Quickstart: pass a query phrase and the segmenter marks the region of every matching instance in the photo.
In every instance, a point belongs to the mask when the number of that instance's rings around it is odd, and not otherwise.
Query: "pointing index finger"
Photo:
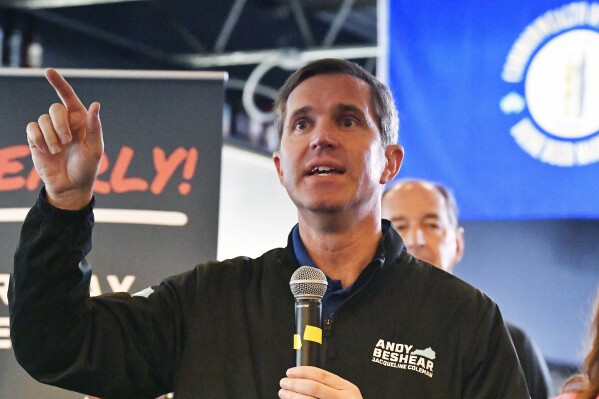
[[[50,84],[53,86],[56,92],[65,106],[69,111],[81,111],[85,112],[86,109],[69,83],[55,70],[51,68],[45,70],[45,75]]]

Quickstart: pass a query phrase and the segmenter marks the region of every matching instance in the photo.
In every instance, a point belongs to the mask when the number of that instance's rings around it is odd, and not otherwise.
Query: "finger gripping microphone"
[[[320,269],[309,266],[300,266],[293,274],[290,280],[290,287],[295,299],[295,323],[294,346],[296,357],[296,366],[319,366],[320,362],[320,354],[322,343],[322,299],[327,289],[327,280],[325,275]]]

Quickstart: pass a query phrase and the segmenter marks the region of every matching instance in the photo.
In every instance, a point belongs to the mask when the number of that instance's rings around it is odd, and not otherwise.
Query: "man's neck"
[[[306,222],[300,215],[299,222],[299,229],[302,242],[311,258],[328,277],[341,281],[344,288],[353,284],[363,270],[373,258],[382,235],[381,221],[379,217],[369,217],[350,226],[342,226],[333,229],[329,223],[326,227]]]

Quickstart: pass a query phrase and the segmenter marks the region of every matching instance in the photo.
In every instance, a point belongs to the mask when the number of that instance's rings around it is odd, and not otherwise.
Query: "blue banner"
[[[498,2],[470,1],[452,2],[412,2],[388,0],[388,78],[400,115],[400,143],[405,149],[405,159],[398,178],[411,177],[426,178],[446,184],[454,190],[463,219],[480,220],[563,218],[599,218],[598,182],[599,178],[599,2],[540,1],[526,2],[513,0]]]

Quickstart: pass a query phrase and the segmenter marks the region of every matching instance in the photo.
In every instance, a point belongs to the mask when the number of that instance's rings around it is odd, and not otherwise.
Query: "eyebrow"
[[[289,114],[289,119],[293,119],[299,116],[305,116],[310,114],[313,110],[313,108],[309,106],[304,106],[294,111],[293,113]]]
[[[431,219],[439,220],[441,219],[439,214],[435,213],[428,213],[421,217],[420,220],[424,220]],[[410,218],[404,215],[400,215],[400,216],[391,217],[390,221],[408,221],[409,219]]]
[[[435,219],[440,220],[441,218],[439,214],[435,213],[426,213],[422,219]]]
[[[336,114],[340,114],[344,113],[349,112],[357,113],[361,115],[365,115],[362,109],[354,105],[350,104],[341,104],[343,103],[335,105],[333,112]],[[290,118],[294,118],[298,116],[304,116],[309,114],[313,112],[313,107],[309,106],[304,106],[292,112],[289,116]]]
[[[348,112],[359,113],[357,114],[363,115],[364,113],[362,109],[354,105],[348,104],[339,104],[335,106],[334,111],[337,114]]]

